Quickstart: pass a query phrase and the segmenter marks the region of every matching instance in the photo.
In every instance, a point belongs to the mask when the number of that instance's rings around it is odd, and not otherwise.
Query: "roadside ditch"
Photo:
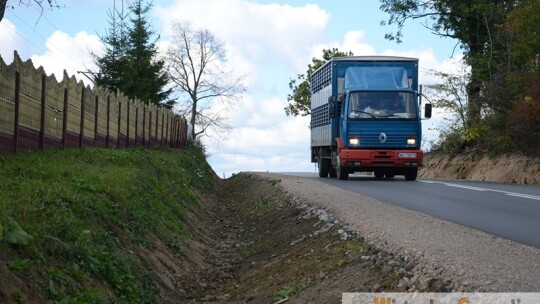
[[[222,181],[217,193],[202,197],[202,207],[190,221],[199,225],[191,227],[192,238],[184,257],[185,261],[194,261],[195,267],[176,273],[174,280],[174,296],[163,298],[171,303],[183,303],[187,301],[211,303],[340,303],[342,292],[415,291],[438,292],[450,291],[451,282],[437,277],[423,278],[415,274],[417,269],[417,261],[409,260],[379,249],[361,236],[350,230],[331,214],[294,197],[282,189],[278,179],[267,179],[255,174],[242,173]]]

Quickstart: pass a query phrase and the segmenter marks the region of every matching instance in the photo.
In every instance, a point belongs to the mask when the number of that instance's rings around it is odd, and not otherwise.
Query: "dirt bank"
[[[536,185],[540,184],[540,158],[533,158],[515,154],[509,155],[508,154],[495,157],[490,157],[483,154],[480,155],[474,151],[456,155],[451,155],[440,153],[427,153],[424,159],[424,167],[419,171],[419,176],[425,178],[459,179],[483,181],[522,184],[529,184]]]

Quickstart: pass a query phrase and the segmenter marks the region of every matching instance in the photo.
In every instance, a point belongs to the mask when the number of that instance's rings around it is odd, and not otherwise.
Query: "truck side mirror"
[[[328,100],[328,104],[329,108],[328,109],[328,113],[329,117],[334,117],[335,115],[335,96],[330,96]]]
[[[432,114],[432,104],[430,103],[426,103],[425,106],[425,110],[424,114],[425,118],[431,118]]]

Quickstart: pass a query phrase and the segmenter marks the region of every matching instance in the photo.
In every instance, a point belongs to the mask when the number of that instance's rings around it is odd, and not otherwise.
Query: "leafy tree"
[[[238,101],[245,89],[242,83],[242,78],[230,79],[229,72],[224,70],[224,64],[226,60],[225,44],[219,40],[210,32],[204,29],[194,30],[190,23],[174,23],[173,46],[167,51],[167,57],[169,64],[169,72],[171,79],[179,93],[186,98],[182,102],[185,107],[184,112],[190,119],[192,141],[197,142],[200,136],[205,135],[208,128],[222,133],[232,129],[226,122],[227,118],[224,113]]]
[[[447,123],[439,127],[439,137],[438,142],[433,143],[432,149],[453,153],[463,148],[463,144],[467,141],[467,109],[468,99],[466,89],[470,75],[464,66],[458,74],[452,74],[431,70],[429,73],[442,80],[438,83],[426,86],[426,92],[433,97],[433,106],[444,111],[443,120]]]
[[[287,115],[298,116],[305,116],[310,115],[311,110],[310,106],[311,88],[310,82],[311,76],[314,72],[325,64],[329,60],[334,57],[352,56],[353,52],[342,52],[335,48],[330,49],[323,49],[322,59],[312,57],[312,63],[308,64],[308,68],[305,74],[299,74],[296,79],[290,79],[289,86],[292,92],[287,96],[288,105],[284,109]]]
[[[468,102],[467,112],[468,122],[471,126],[481,119],[482,102],[480,96],[482,84],[494,77],[496,67],[504,60],[503,46],[494,36],[498,26],[504,23],[505,17],[520,1],[516,0],[511,1],[505,0],[472,0],[468,1],[456,0],[435,0],[431,1],[413,0],[381,0],[381,10],[391,15],[387,21],[381,24],[397,25],[397,31],[386,35],[387,39],[401,42],[403,36],[402,31],[406,21],[420,19],[424,21],[424,26],[437,35],[457,39],[464,52],[464,58],[471,68],[470,80],[467,86]]]
[[[540,1],[536,0],[526,0],[520,5],[516,7],[508,14],[504,24],[505,33],[508,35],[509,65],[515,69],[532,71],[536,73],[540,73],[540,33],[538,30],[540,23]]]
[[[464,67],[459,74],[451,74],[432,70],[431,74],[443,80],[438,83],[426,86],[426,88],[434,97],[433,105],[437,108],[448,111],[448,115],[445,115],[444,119],[450,122],[451,125],[455,125],[459,129],[466,129],[468,124],[466,114],[468,101],[466,92],[466,88],[470,75]]]

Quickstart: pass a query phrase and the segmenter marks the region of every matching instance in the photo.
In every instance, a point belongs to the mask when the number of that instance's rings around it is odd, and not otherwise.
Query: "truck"
[[[423,153],[421,146],[422,130],[421,125],[422,87],[418,83],[418,58],[387,56],[349,56],[332,58],[312,74],[310,79],[311,89],[311,163],[317,163],[319,177],[336,177],[341,180],[347,180],[350,174],[357,172],[372,172],[376,179],[393,178],[397,175],[403,175],[407,181],[417,180],[418,168],[422,165]],[[432,110],[431,103],[425,103],[424,108],[424,119],[430,119]]]

